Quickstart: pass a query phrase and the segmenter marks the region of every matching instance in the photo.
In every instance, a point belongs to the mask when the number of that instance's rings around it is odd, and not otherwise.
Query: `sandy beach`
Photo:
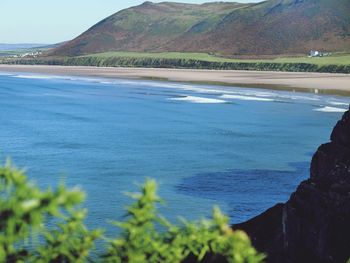
[[[27,73],[34,73],[56,75],[85,76],[109,78],[155,79],[180,82],[188,82],[205,83],[235,86],[277,89],[294,90],[309,92],[350,95],[350,74],[314,73],[284,72],[243,71],[203,70],[179,69],[140,68],[118,68],[96,67],[70,66],[52,66],[30,65],[0,65],[0,72]]]

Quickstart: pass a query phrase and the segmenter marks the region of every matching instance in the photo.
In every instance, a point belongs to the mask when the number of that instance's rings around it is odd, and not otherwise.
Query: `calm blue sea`
[[[160,210],[170,219],[175,220],[180,214],[191,220],[210,215],[212,206],[218,204],[230,217],[232,223],[240,222],[258,214],[278,202],[285,202],[299,183],[308,177],[310,160],[318,145],[328,140],[332,128],[348,106],[350,98],[301,93],[255,89],[134,80],[100,79],[4,73],[0,75],[0,158],[3,163],[8,155],[17,166],[26,168],[31,179],[43,187],[54,186],[63,178],[68,186],[81,186],[87,193],[86,205],[89,210],[88,225],[106,227],[108,220],[120,219],[123,214],[122,209],[130,201],[122,192],[137,190],[137,185],[143,182],[146,177],[155,178],[160,184],[160,194],[167,202]]]

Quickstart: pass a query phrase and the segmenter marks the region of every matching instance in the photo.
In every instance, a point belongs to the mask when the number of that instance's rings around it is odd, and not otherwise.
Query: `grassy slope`
[[[350,54],[335,54],[331,56],[325,57],[317,57],[313,58],[305,57],[291,57],[287,58],[265,59],[254,59],[250,60],[244,59],[234,59],[219,57],[205,53],[176,52],[151,53],[139,52],[104,52],[106,53],[90,54],[92,55],[82,56],[83,57],[96,57],[104,59],[105,58],[117,57],[130,58],[143,58],[166,59],[175,59],[196,60],[214,62],[252,62],[257,63],[261,62],[276,63],[307,63],[321,65],[350,65]]]
[[[155,4],[146,1],[144,4],[123,10],[103,20],[75,39],[54,50],[52,54],[61,56],[68,55],[73,56],[106,51],[119,51],[123,50],[134,51],[148,51],[153,50],[162,51],[163,46],[182,35],[194,26],[195,26],[194,34],[197,34],[210,31],[222,19],[232,11],[248,5],[247,4],[227,3],[222,2],[199,5],[166,2]]]
[[[172,2],[154,3],[147,2],[141,5],[123,10],[101,21],[73,40],[52,51],[52,56],[76,56],[88,54],[115,51],[152,52],[193,52],[214,53],[229,56],[243,56],[247,57],[297,55],[304,54],[313,49],[332,52],[350,52],[350,4],[349,0],[269,0],[256,4],[242,4],[221,2],[200,5],[177,3]]]
[[[216,56],[210,55],[206,53],[202,53],[180,52],[163,52],[157,53],[135,52],[124,52],[120,51],[122,52],[107,52],[94,54],[83,56],[81,57],[91,57],[108,58],[113,57],[136,58],[145,58],[168,59],[178,59],[197,60],[213,62],[232,62],[233,60],[231,59],[218,57]]]
[[[350,65],[350,54],[338,54],[333,56],[325,57],[321,57],[311,58],[307,57],[291,58],[279,58],[274,60],[274,62],[283,63],[310,63],[320,65]]]
[[[205,69],[228,70],[246,70],[269,71],[309,72],[349,73],[350,73],[350,54],[339,53],[329,57],[314,58],[302,57],[294,57],[270,59],[248,59],[234,59],[219,57],[205,53],[173,52],[154,53],[136,52],[108,52],[72,57],[45,57],[45,56],[34,58],[0,58],[0,63],[11,64],[30,64],[80,66],[117,67],[136,67],[169,68]]]
[[[313,49],[333,52],[340,51],[349,52],[350,42],[350,18],[349,14],[350,10],[350,0],[268,0],[249,7],[235,10],[228,15],[216,26],[214,30],[205,35],[196,37],[191,35],[186,39],[181,38],[170,46],[169,50],[174,51],[178,51],[215,52],[228,55],[253,55],[257,56],[262,55],[298,55],[303,54]]]

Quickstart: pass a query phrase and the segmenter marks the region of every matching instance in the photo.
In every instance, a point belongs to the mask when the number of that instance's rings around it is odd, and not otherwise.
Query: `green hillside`
[[[39,57],[9,58],[0,58],[0,63],[6,64],[47,65],[82,66],[113,67],[133,67],[156,68],[176,68],[199,69],[234,70],[280,71],[303,72],[317,72],[340,73],[350,73],[350,54],[336,54],[326,57],[316,57],[312,58],[306,57],[283,57],[272,59],[233,59],[221,57],[203,53],[192,53],[188,52],[184,53],[178,52],[149,53],[143,52],[107,52],[103,53],[71,57]]]
[[[174,59],[193,60],[213,62],[238,62],[247,63],[251,62],[258,63],[307,63],[319,65],[350,65],[350,54],[344,53],[336,54],[328,56],[322,57],[280,57],[273,59],[233,59],[212,55],[205,53],[177,52],[163,52],[159,53],[135,52],[107,52],[88,55],[80,56],[82,57],[89,58],[90,57],[103,59],[112,58],[134,58],[169,59]]]
[[[232,3],[209,3],[200,5],[179,3],[164,2],[157,4],[150,2],[146,2],[141,5],[123,10],[103,20],[95,25],[78,37],[55,51],[54,55],[75,55],[91,53],[95,53],[100,51],[121,50],[136,51],[161,50],[163,46],[181,36],[195,25],[197,25],[196,33],[208,32],[227,15],[234,10],[247,6],[246,4]]]
[[[243,55],[247,57],[298,55],[307,54],[311,49],[330,52],[350,52],[350,1],[346,0],[269,0],[259,3],[242,4],[221,2],[202,4],[202,5],[167,2],[158,3],[146,2],[141,5],[123,10],[101,21],[76,38],[54,50],[50,55],[55,56],[76,56],[97,53],[115,51],[144,52],[177,52],[212,53],[230,57]]]

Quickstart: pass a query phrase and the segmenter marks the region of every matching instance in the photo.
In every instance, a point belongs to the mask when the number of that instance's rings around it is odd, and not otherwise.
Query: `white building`
[[[317,57],[322,56],[322,53],[320,51],[312,50],[310,52],[310,57]]]

